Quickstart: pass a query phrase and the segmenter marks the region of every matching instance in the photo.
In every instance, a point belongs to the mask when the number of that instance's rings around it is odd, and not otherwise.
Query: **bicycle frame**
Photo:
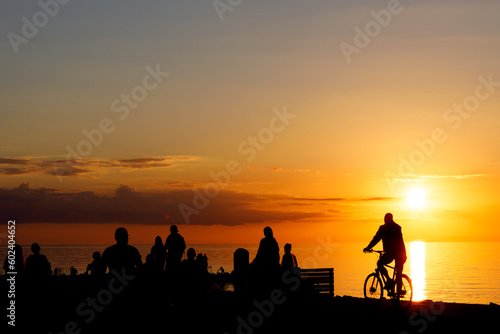
[[[389,289],[387,289],[388,293],[388,296],[393,297],[394,297],[395,287],[397,286],[396,282],[397,272],[395,266],[391,266],[387,264],[382,265],[387,268],[389,268],[393,270],[392,280],[395,284]],[[385,276],[381,274],[380,269],[378,266],[375,269],[375,271],[376,275],[380,278],[382,282],[385,288],[387,284],[387,280]],[[384,253],[383,251],[372,251],[370,252],[378,253],[379,261],[380,259]]]
[[[379,303],[383,298],[384,294],[383,290],[387,290],[387,296],[391,298],[396,303],[400,306],[401,300],[403,303],[403,308],[407,308],[411,304],[413,293],[413,289],[411,279],[405,274],[401,273],[401,283],[399,291],[397,279],[398,274],[395,266],[391,266],[387,264],[382,265],[387,268],[393,269],[392,280],[393,284],[389,285],[387,284],[390,277],[389,272],[387,278],[382,274],[378,264],[375,271],[369,274],[366,279],[364,285],[364,292],[365,298],[377,300]],[[369,251],[371,252],[379,254],[379,261],[384,253],[383,251]]]

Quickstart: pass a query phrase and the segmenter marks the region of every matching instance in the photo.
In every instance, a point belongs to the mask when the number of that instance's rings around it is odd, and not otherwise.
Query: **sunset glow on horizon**
[[[153,243],[155,235],[165,237],[171,224],[175,224],[190,243],[244,243],[260,241],[263,227],[271,225],[281,243],[315,242],[320,236],[330,235],[335,242],[370,241],[388,211],[402,227],[405,241],[500,241],[497,217],[500,183],[499,121],[500,97],[498,2],[400,2],[398,6],[386,1],[338,2],[245,2],[225,12],[216,11],[211,2],[152,1],[146,4],[127,0],[102,3],[67,3],[30,37],[23,25],[42,9],[37,3],[6,3],[2,16],[4,38],[1,52],[4,63],[1,95],[0,210],[6,219],[17,220],[19,243],[62,244],[113,243],[113,229],[123,225],[129,230],[131,244]]]

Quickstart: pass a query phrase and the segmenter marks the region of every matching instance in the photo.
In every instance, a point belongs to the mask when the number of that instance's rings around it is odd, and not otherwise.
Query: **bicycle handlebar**
[[[376,250],[371,250],[367,252],[370,253],[376,253],[381,254],[386,253],[384,251]]]

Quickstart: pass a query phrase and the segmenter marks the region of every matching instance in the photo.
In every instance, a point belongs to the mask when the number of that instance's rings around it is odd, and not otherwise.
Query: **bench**
[[[313,269],[301,269],[301,278],[308,281],[314,288],[316,292],[323,294],[328,294],[330,298],[334,296],[334,268],[315,268]]]

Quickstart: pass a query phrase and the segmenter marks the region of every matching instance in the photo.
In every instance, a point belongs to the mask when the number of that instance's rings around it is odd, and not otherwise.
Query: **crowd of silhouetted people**
[[[208,270],[207,255],[197,254],[192,247],[187,250],[187,259],[182,260],[186,247],[185,239],[180,235],[176,225],[171,225],[170,234],[163,245],[161,237],[157,236],[150,252],[143,263],[138,248],[128,244],[128,231],[122,227],[116,229],[115,234],[116,244],[108,247],[102,253],[95,251],[92,255],[92,261],[87,267],[86,274],[96,278],[104,277],[107,271],[120,271],[124,270],[128,273],[136,274],[140,273],[151,274],[166,272],[186,271],[194,274],[203,272]],[[40,253],[41,249],[38,243],[32,243],[31,248],[32,254],[25,259],[22,247],[18,244],[13,245],[15,258],[6,257],[3,268],[5,272],[14,272],[18,275],[23,275],[27,277],[40,278],[61,274],[61,270],[57,268],[52,271],[50,263],[45,255]],[[73,266],[69,272],[76,275],[76,270]]]
[[[144,263],[137,248],[128,243],[129,239],[128,230],[122,227],[116,229],[115,234],[116,243],[108,247],[101,253],[97,251],[93,252],[91,261],[83,274],[88,275],[95,280],[103,280],[106,274],[114,271],[131,275],[140,275],[147,278],[162,276],[174,277],[180,285],[188,287],[205,286],[209,269],[207,256],[197,252],[192,248],[186,249],[186,243],[176,225],[171,225],[169,234],[163,243],[161,236],[156,236],[150,253],[146,255]],[[291,252],[291,244],[287,243],[284,247],[284,254],[280,262],[280,250],[271,227],[264,227],[264,236],[261,240],[254,260],[250,262],[247,255],[244,275],[258,283],[271,281],[283,271],[298,266],[296,257]],[[31,247],[32,254],[27,257],[25,262],[21,245],[15,244],[15,257],[14,266],[12,266],[13,261],[7,257],[4,263],[4,272],[14,272],[29,279],[42,280],[53,274],[57,276],[62,274],[60,268],[51,269],[51,265],[46,256],[40,253],[41,249],[37,243],[33,243]],[[70,276],[76,276],[77,270],[71,266]],[[223,274],[225,270],[221,267],[217,272]],[[235,255],[235,270],[237,265]],[[186,258],[182,260],[185,253]]]
[[[205,324],[200,319],[210,320],[209,315],[219,317],[217,303],[236,300],[244,305],[244,301],[266,293],[278,286],[283,272],[297,266],[297,259],[291,252],[291,245],[286,243],[284,256],[280,259],[280,249],[270,227],[266,227],[255,258],[250,262],[248,251],[240,248],[234,252],[234,271],[227,274],[222,267],[216,273],[209,273],[208,257],[188,247],[177,226],[173,224],[164,242],[160,236],[156,236],[148,254],[143,259],[137,248],[129,244],[128,230],[122,227],[116,229],[114,236],[116,242],[103,250],[90,252],[88,267],[79,275],[73,266],[67,276],[59,267],[53,268],[37,243],[31,245],[31,254],[25,259],[21,245],[14,245],[15,260],[12,253],[5,259],[4,268],[6,273],[16,272],[17,300],[20,315],[19,322],[27,332],[58,332],[74,319],[78,327],[73,329],[93,333],[104,333],[127,332],[132,328],[155,329],[167,315],[169,325],[184,330],[187,326],[201,331]],[[228,283],[233,283],[234,293],[225,293]],[[247,256],[236,257],[243,251]],[[40,308],[41,301],[47,306]],[[2,284],[8,284],[6,279]]]

